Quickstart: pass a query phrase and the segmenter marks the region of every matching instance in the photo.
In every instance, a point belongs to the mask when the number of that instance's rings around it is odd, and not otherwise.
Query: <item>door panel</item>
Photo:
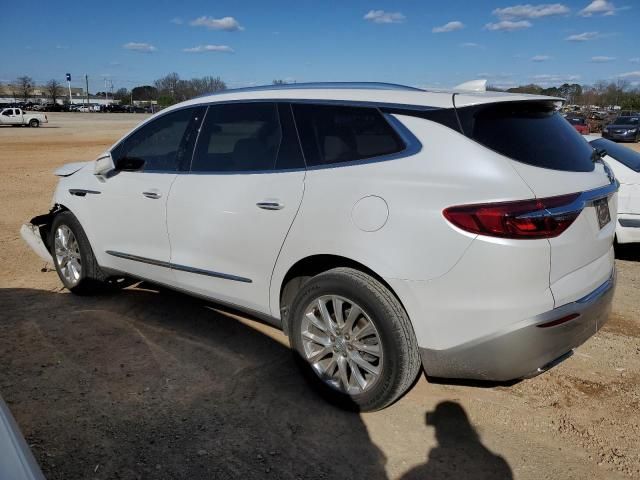
[[[97,208],[91,211],[95,216],[93,228],[100,243],[99,258],[102,266],[109,267],[144,278],[174,285],[175,278],[170,266],[170,247],[166,223],[166,210],[170,189],[185,161],[191,159],[199,125],[205,111],[204,106],[173,110],[158,116],[135,131],[111,151],[117,170],[113,175],[102,178],[102,189]],[[134,165],[139,166],[141,162],[141,169],[134,171],[126,171]]]
[[[198,139],[189,174],[178,175],[172,188],[167,208],[167,221],[171,246],[171,260],[179,286],[193,292],[269,314],[269,286],[275,262],[302,200],[305,174],[304,163],[289,105],[265,102],[216,105],[209,107]]]
[[[203,174],[179,175],[172,188],[168,208],[167,218],[172,250],[171,262],[176,265],[175,275],[179,286],[194,292],[269,314],[268,293],[272,270],[289,228],[295,217],[303,195],[304,171],[263,174]],[[282,208],[275,210],[260,208],[257,204],[265,201],[279,204]],[[180,267],[189,267],[207,271],[199,274],[179,270]],[[234,280],[228,276],[241,277]]]

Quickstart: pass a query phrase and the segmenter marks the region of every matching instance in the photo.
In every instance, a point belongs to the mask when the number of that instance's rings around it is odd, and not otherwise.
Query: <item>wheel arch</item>
[[[406,308],[400,298],[391,286],[384,278],[369,267],[355,260],[343,256],[331,254],[315,254],[300,259],[290,266],[280,283],[278,300],[279,302],[278,307],[281,319],[283,332],[288,336],[289,334],[289,320],[288,316],[290,307],[293,300],[300,287],[309,279],[321,273],[335,268],[342,267],[352,268],[367,274],[374,278],[387,288],[391,293],[400,303],[406,313]]]

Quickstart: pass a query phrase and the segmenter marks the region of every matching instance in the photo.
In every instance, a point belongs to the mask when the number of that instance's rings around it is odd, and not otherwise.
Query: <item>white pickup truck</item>
[[[5,108],[0,111],[0,125],[27,125],[30,127],[38,127],[43,123],[48,123],[47,115],[39,113],[25,112],[19,108]]]

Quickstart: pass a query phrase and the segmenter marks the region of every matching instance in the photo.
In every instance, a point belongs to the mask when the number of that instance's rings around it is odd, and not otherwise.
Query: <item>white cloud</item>
[[[531,61],[536,62],[543,62],[548,60],[552,58],[551,57],[547,55],[536,55],[531,58]]]
[[[178,17],[174,17],[170,22],[174,24],[181,25],[184,23],[182,18]]]
[[[463,29],[465,26],[462,22],[458,21],[452,21],[450,22],[449,22],[444,25],[438,27],[434,27],[432,30],[433,33],[443,33],[450,32]]]
[[[461,43],[460,46],[466,48],[482,48],[482,45],[472,42],[463,42],[465,43]]]
[[[633,57],[635,58],[631,58],[630,57],[629,62],[633,63],[637,63],[640,64],[640,57]]]
[[[383,10],[370,10],[363,18],[368,21],[379,24],[385,24],[402,23],[407,19],[402,13],[398,12],[387,12]]]
[[[509,32],[523,29],[532,27],[532,24],[528,21],[525,20],[519,21],[504,20],[496,23],[490,23],[486,24],[484,28],[491,31],[507,31]]]
[[[143,53],[150,53],[156,51],[156,47],[148,43],[129,42],[123,45],[124,49],[135,51]]]
[[[603,63],[613,61],[617,58],[613,57],[605,56],[594,56],[592,57],[591,58],[591,62],[594,63]]]
[[[640,71],[631,71],[633,72],[629,72],[618,75],[619,78],[640,78]]]
[[[193,53],[216,52],[229,53],[233,53],[234,51],[232,48],[226,45],[200,45],[195,47],[182,49],[184,52]]]
[[[551,16],[564,15],[569,13],[570,9],[566,6],[559,3],[553,4],[543,4],[535,5],[527,4],[495,9],[492,13],[497,16],[502,20],[535,19]]]
[[[209,29],[217,30],[232,31],[240,31],[244,29],[234,17],[229,17],[229,16],[217,19],[212,17],[202,16],[190,22],[190,26],[203,26]]]
[[[617,9],[612,2],[605,0],[593,0],[589,5],[579,12],[579,15],[586,17],[599,14],[607,16],[614,15]]]
[[[63,50],[69,49],[69,46],[65,45],[63,45],[59,44],[54,47],[57,49],[65,49]]]
[[[578,41],[580,42],[592,40],[597,38],[601,35],[600,34],[599,32],[583,32],[585,33],[571,35],[564,40],[571,41]]]

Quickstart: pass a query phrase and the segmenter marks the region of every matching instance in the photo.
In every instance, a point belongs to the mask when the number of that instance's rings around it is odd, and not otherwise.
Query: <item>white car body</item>
[[[0,112],[0,125],[21,125],[38,126],[44,123],[49,123],[46,114],[26,112],[19,108],[12,107],[3,109]]]
[[[640,243],[640,172],[635,170],[623,162],[621,158],[616,158],[617,152],[621,149],[628,150],[627,154],[640,160],[640,153],[633,151],[627,147],[596,136],[584,136],[587,141],[596,143],[604,141],[604,149],[608,150],[604,159],[613,171],[620,184],[618,196],[618,212],[616,226],[616,239],[619,244]],[[632,165],[637,168],[638,160]]]
[[[471,91],[432,92],[413,89],[342,85],[251,89],[225,92],[184,102],[147,119],[138,129],[173,111],[194,106],[260,102],[279,102],[297,105],[345,105],[378,109],[405,144],[397,154],[335,164],[287,170],[213,173],[113,171],[113,157],[120,142],[98,160],[63,170],[51,204],[72,212],[83,226],[99,265],[107,271],[123,273],[247,310],[286,330],[289,323],[282,289],[292,274],[319,260],[360,268],[384,282],[406,309],[419,345],[425,371],[431,376],[503,380],[523,377],[542,372],[596,332],[606,320],[615,281],[613,248],[614,221],[599,227],[594,200],[617,212],[616,184],[598,161],[587,171],[553,170],[516,161],[489,149],[434,117],[420,117],[448,113],[461,109],[516,102],[553,102],[549,97]],[[554,197],[575,194],[567,208],[578,213],[571,225],[558,237],[531,239],[498,238],[466,231],[446,220],[442,212],[453,206]],[[37,227],[23,227],[23,234],[42,253]],[[325,139],[324,149],[335,142]],[[31,223],[47,224],[42,218]]]

